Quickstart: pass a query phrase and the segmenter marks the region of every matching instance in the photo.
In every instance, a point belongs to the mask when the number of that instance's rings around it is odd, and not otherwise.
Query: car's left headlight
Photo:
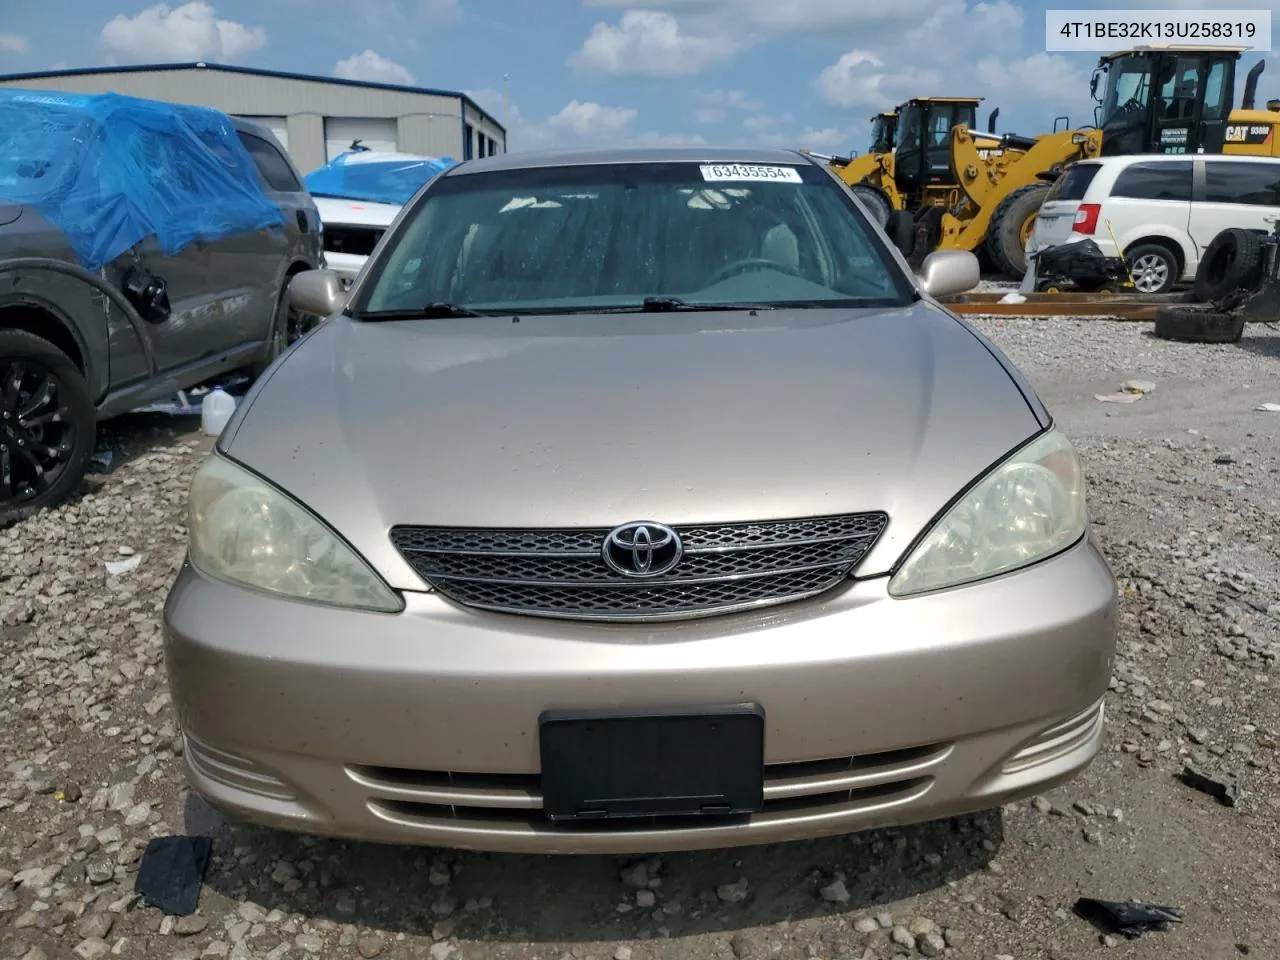
[[[253,473],[214,453],[200,466],[192,482],[189,503],[189,557],[192,564],[207,576],[249,589],[294,600],[382,612],[397,612],[404,607],[401,600],[351,547],[309,510]]]
[[[1067,438],[1054,427],[1009,456],[960,497],[912,551],[890,580],[888,591],[891,596],[904,597],[987,579],[1030,565],[1069,548],[1086,534],[1088,524],[1083,473],[1078,459]]]

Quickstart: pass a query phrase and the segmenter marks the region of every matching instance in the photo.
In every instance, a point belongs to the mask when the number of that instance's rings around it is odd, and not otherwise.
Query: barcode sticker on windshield
[[[717,182],[732,181],[762,181],[771,182],[802,183],[801,177],[797,169],[793,167],[746,164],[703,164],[700,168],[704,180]]]

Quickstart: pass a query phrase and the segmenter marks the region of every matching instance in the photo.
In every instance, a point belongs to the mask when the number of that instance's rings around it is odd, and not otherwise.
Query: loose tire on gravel
[[[1236,228],[1229,228],[1219,233],[1211,242],[1200,262],[1195,278],[1194,295],[1201,302],[1213,302],[1241,289],[1253,289],[1260,279],[1262,256],[1260,235],[1252,231]]]
[[[985,240],[985,247],[994,266],[1012,280],[1022,280],[1027,266],[1025,247],[1037,214],[1052,185],[1045,183],[1035,183],[1016,189],[1000,201],[992,215]]]
[[[884,229],[893,211],[892,202],[884,191],[874,185],[859,183],[850,186],[850,190],[867,208],[878,226]]]
[[[1214,311],[1169,306],[1157,308],[1154,333],[1161,339],[1199,343],[1235,343],[1241,339],[1245,324],[1244,319],[1236,315]]]
[[[86,381],[73,361],[49,341],[23,330],[0,329],[0,527],[7,526],[68,498],[83,477],[96,442],[96,413]]]

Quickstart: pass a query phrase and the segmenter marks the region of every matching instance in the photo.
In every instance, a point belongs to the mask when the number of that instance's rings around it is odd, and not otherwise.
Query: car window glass
[[[408,216],[371,277],[365,302],[357,310],[398,310],[443,300],[480,309],[631,306],[651,296],[675,296],[689,301],[754,302],[806,305],[847,301],[901,302],[909,292],[873,228],[823,168],[808,164],[791,169],[803,171],[803,182],[705,181],[696,164],[617,165],[540,169],[445,177]]]
[[[1045,198],[1046,202],[1051,200],[1070,201],[1080,201],[1085,197],[1088,187],[1101,169],[1100,164],[1079,164],[1067,168],[1054,184]]]
[[[1268,206],[1280,206],[1280,163],[1241,163],[1206,161],[1205,201],[1209,202],[1259,205]]]
[[[269,142],[251,134],[240,132],[239,136],[265,181],[272,189],[282,192],[301,192],[303,187],[281,154]]]
[[[1121,172],[1111,192],[1112,197],[1154,200],[1191,201],[1192,195],[1192,161],[1172,161],[1164,162],[1136,163],[1128,166]]]

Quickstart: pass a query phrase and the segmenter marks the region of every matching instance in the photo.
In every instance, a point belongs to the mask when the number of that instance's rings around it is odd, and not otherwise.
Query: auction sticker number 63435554
[[[750,164],[705,164],[700,166],[701,173],[705,181],[753,181],[799,183],[803,182],[798,170],[793,167]]]

